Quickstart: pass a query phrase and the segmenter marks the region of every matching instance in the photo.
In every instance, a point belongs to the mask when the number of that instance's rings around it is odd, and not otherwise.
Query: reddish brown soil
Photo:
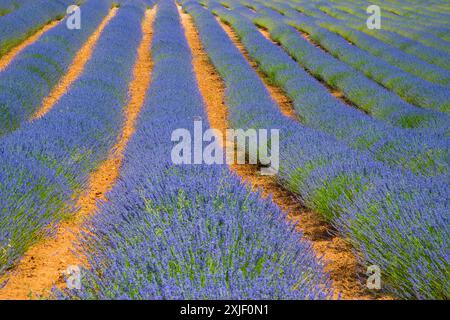
[[[356,275],[362,273],[351,248],[346,241],[336,234],[329,224],[323,221],[320,215],[303,207],[293,194],[282,188],[273,177],[260,175],[257,165],[235,165],[230,166],[235,172],[254,189],[261,188],[264,197],[272,196],[272,200],[285,212],[289,214],[289,218],[298,222],[298,227],[303,233],[306,239],[310,240],[317,256],[322,257],[327,263],[326,271],[330,273],[336,298],[340,295],[344,299],[367,299],[388,298],[368,291],[360,282]],[[180,11],[182,21],[188,41],[193,53],[193,63],[199,87],[205,101],[209,120],[212,127],[224,132],[228,127],[228,114],[224,96],[225,84],[211,63],[203,48],[195,26],[190,16]],[[281,91],[266,83],[268,91],[272,94],[272,98],[279,104],[282,111],[286,116],[296,116],[290,101]],[[229,27],[223,26],[237,46],[250,62],[248,56]]]
[[[91,57],[96,44],[98,41],[104,29],[107,25],[114,17],[117,14],[118,8],[114,6],[110,11],[93,34],[88,39],[75,56],[67,72],[46,98],[45,97],[40,107],[30,119],[34,120],[44,116],[68,90],[72,83],[80,76]]]
[[[70,265],[84,265],[83,259],[74,252],[77,240],[82,230],[83,222],[96,212],[98,200],[106,201],[106,195],[112,188],[119,175],[119,171],[123,160],[124,149],[135,130],[135,123],[143,105],[146,93],[150,83],[152,64],[150,53],[152,30],[155,9],[148,10],[142,25],[143,35],[134,69],[134,76],[129,88],[130,100],[124,111],[125,117],[122,131],[108,158],[91,174],[88,186],[77,202],[78,211],[74,215],[73,219],[62,222],[55,237],[46,239],[31,248],[24,256],[18,265],[9,275],[8,283],[0,292],[0,299],[23,299],[41,297],[46,297],[54,284],[60,288],[65,288],[64,273]]]
[[[14,59],[17,55],[27,47],[31,45],[38,40],[47,32],[59,24],[60,20],[54,20],[47,24],[42,28],[35,33],[17,46],[12,49],[7,53],[0,58],[0,72],[2,72]]]

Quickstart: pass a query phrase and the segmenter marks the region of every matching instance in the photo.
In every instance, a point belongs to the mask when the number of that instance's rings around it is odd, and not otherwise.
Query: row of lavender
[[[383,3],[380,3],[380,8],[382,9],[384,21],[383,27],[387,32],[400,35],[403,39],[420,43],[428,47],[432,47],[444,52],[450,53],[450,46],[446,32],[448,32],[448,27],[445,25],[448,20],[448,10],[442,8],[441,15],[432,19],[440,23],[441,29],[431,28],[425,29],[420,27],[421,22],[426,21],[424,17],[417,19],[417,26],[409,20],[394,19],[389,15],[389,11],[385,8]],[[368,5],[362,1],[359,0],[353,1],[341,1],[326,5],[322,2],[319,6],[320,10],[324,11],[329,15],[345,19],[350,23],[356,25],[366,22],[367,16],[365,10]],[[312,3],[317,5],[317,0]]]
[[[431,0],[428,6],[424,7],[420,0],[396,0],[386,4],[385,8],[386,14],[386,24],[391,28],[400,27],[399,33],[407,31],[408,28],[410,32],[421,31],[426,31],[437,36],[446,42],[449,36],[444,34],[444,30],[448,29],[448,25],[445,24],[446,20],[450,12],[447,2],[442,0]],[[362,16],[363,10],[359,9],[358,5],[365,4],[362,0],[343,1],[340,9],[353,14],[356,16]],[[411,18],[414,17],[417,19],[417,23],[411,23]],[[374,4],[378,4],[382,6],[384,4],[380,1],[375,1]],[[332,1],[336,3],[338,1]]]
[[[423,2],[419,0],[394,0],[384,1],[376,0],[371,3],[381,6],[384,12],[385,21],[389,26],[404,27],[411,29],[411,31],[418,30],[427,31],[436,35],[445,40],[448,39],[444,33],[447,28],[444,23],[448,18],[449,10],[445,0],[434,0],[428,1],[427,6],[423,6]],[[331,0],[328,4],[332,3],[334,7],[340,10],[354,15],[360,17],[364,15],[367,2],[360,0],[345,1],[337,0]]]
[[[450,73],[446,70],[440,70],[441,78],[437,78],[442,84],[434,84],[408,73],[397,67],[393,66],[381,59],[351,44],[345,39],[321,26],[316,25],[316,20],[301,14],[289,7],[278,8],[282,13],[288,17],[287,22],[298,29],[309,34],[313,40],[335,57],[362,72],[368,77],[385,87],[394,92],[406,101],[419,107],[435,109],[444,112],[450,112],[450,89],[449,91]]]
[[[108,195],[109,200],[87,226],[88,230],[82,242],[90,267],[83,271],[83,289],[56,293],[59,298],[82,299],[321,299],[330,297],[328,281],[310,246],[287,220],[278,207],[268,200],[262,200],[259,194],[251,192],[223,165],[174,165],[171,160],[172,143],[169,138],[174,129],[185,128],[193,134],[193,120],[199,117],[206,118],[205,107],[198,89],[191,63],[191,55],[174,2],[170,0],[161,0],[158,5],[151,53],[154,64],[150,89],[134,135],[128,146],[119,182]]]
[[[382,7],[386,12],[386,23],[409,28],[413,30],[419,30],[428,31],[446,40],[448,39],[448,35],[443,35],[443,30],[448,29],[448,25],[443,24],[448,18],[450,11],[448,7],[448,3],[444,0],[430,0],[427,6],[423,6],[423,2],[419,0],[393,0],[385,1],[375,0],[373,3]],[[335,4],[340,4],[341,10],[361,16],[361,13],[364,13],[364,6],[365,2],[361,0],[344,1],[336,0],[330,0]],[[416,19],[412,24],[411,19]]]
[[[68,91],[45,117],[23,125],[21,129],[3,137],[0,141],[0,274],[11,267],[30,246],[53,230],[54,224],[73,213],[73,200],[86,186],[88,176],[108,154],[118,136],[124,120],[123,109],[128,99],[128,84],[131,78],[133,64],[141,37],[141,23],[145,8],[143,4],[138,6],[125,4],[119,10],[115,18],[107,25],[98,42],[91,59],[87,64],[84,72]]]
[[[409,169],[418,174],[448,178],[449,153],[448,138],[442,135],[430,135],[421,131],[393,127],[339,101],[318,81],[301,68],[283,49],[273,44],[263,36],[249,20],[237,12],[249,13],[247,8],[233,6],[233,11],[227,10],[219,5],[213,6],[209,1],[212,11],[233,27],[252,59],[256,61],[259,67],[273,83],[281,87],[289,96],[300,119],[302,124],[324,131],[343,141],[351,147],[363,151],[367,151],[376,159],[385,163],[390,166],[397,166]]]
[[[361,72],[314,46],[300,36],[297,30],[283,22],[282,17],[277,13],[259,5],[253,5],[259,13],[251,13],[253,21],[257,24],[269,30],[272,38],[281,43],[291,56],[316,77],[323,79],[332,86],[342,91],[347,98],[359,108],[369,113],[374,117],[384,121],[391,125],[407,128],[426,128],[426,131],[446,133],[448,129],[449,115],[432,110],[419,108],[404,101],[396,94],[368,78]]]
[[[400,50],[417,57],[427,62],[448,70],[450,67],[448,63],[448,57],[445,51],[440,50],[432,46],[429,46],[399,34],[394,31],[382,29],[378,30],[368,30],[364,22],[361,18],[356,21],[352,16],[345,12],[338,10],[333,10],[333,8],[327,5],[317,6],[309,1],[292,0],[291,3],[295,9],[326,22],[329,21],[336,24],[351,27],[351,29],[360,31],[389,45]],[[439,20],[441,25],[446,23],[447,19]]]
[[[53,1],[43,0],[38,0],[36,1],[28,1],[25,3],[18,9],[6,15],[0,17],[0,56],[4,55],[7,52],[13,47],[21,42],[36,31],[43,27],[47,23],[53,20],[62,18],[65,14],[68,6],[73,3],[73,0],[57,0]]]
[[[352,43],[389,63],[398,67],[410,73],[423,78],[431,82],[446,84],[448,76],[448,58],[444,53],[437,57],[438,59],[430,63],[380,40],[373,36],[362,31],[348,27],[344,21],[328,15],[314,7],[304,6],[300,6],[297,2],[289,1],[285,1],[282,3],[275,1],[265,3],[281,11],[293,9],[302,14],[309,19],[315,19],[315,23],[341,35]],[[428,50],[422,53],[427,55]],[[441,27],[444,24],[440,22]]]
[[[69,30],[63,22],[45,34],[37,41],[23,50],[4,71],[0,73],[0,136],[11,132],[19,128],[23,122],[27,121],[40,105],[44,99],[58,83],[61,78],[66,74],[75,55],[88,38],[96,29],[102,20],[107,14],[112,4],[111,0],[89,0],[81,6],[83,13],[83,24],[81,30]]]
[[[448,59],[447,55],[442,55],[439,63],[432,64],[399,49],[360,31],[346,26],[340,20],[330,17],[326,17],[316,20],[316,24],[326,28],[331,31],[340,35],[350,42],[361,48],[382,59],[388,63],[397,67],[416,76],[431,82],[446,85],[448,85],[448,79],[449,71],[447,66],[443,67],[438,65],[444,65]]]
[[[195,2],[186,2],[184,6],[193,16],[206,51],[226,84],[227,103],[232,126],[242,128],[280,128],[280,172],[278,176],[280,183],[294,192],[305,204],[321,213],[335,225],[360,250],[366,263],[379,265],[388,288],[398,296],[408,298],[439,298],[448,297],[449,280],[446,274],[449,267],[446,241],[449,232],[448,203],[449,186],[443,180],[418,177],[406,170],[400,171],[375,161],[368,155],[349,148],[327,134],[303,126],[283,116],[256,74],[219,25],[212,14]]]

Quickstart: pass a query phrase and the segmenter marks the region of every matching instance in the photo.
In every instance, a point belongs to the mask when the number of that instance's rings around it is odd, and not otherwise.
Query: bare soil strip
[[[346,97],[344,93],[337,88],[331,86],[323,79],[314,75],[307,69],[302,67],[305,71],[320,82],[335,98],[339,100],[344,104],[350,107],[355,108],[364,112],[363,110],[358,108],[355,104]],[[272,39],[269,32],[265,29],[259,26],[258,25],[258,29],[263,36],[274,44],[278,46],[283,46],[277,42]],[[305,33],[299,31],[302,37],[316,47],[317,47],[326,53],[331,55],[330,53],[321,47],[315,42],[311,39],[309,35]],[[291,56],[292,59],[298,63],[295,58]]]
[[[254,190],[261,189],[264,197],[272,196],[272,200],[294,221],[298,222],[298,227],[312,244],[317,256],[322,258],[328,263],[326,269],[330,274],[336,294],[334,298],[353,299],[370,299],[385,298],[369,291],[364,288],[356,276],[363,273],[352,252],[352,248],[332,229],[330,225],[324,222],[319,214],[304,208],[294,195],[281,187],[276,181],[274,177],[260,176],[257,165],[232,165],[231,169],[239,175],[242,180],[247,182]],[[225,85],[220,76],[210,62],[207,54],[204,50],[194,24],[189,15],[182,12],[179,7],[186,35],[193,54],[193,63],[200,91],[205,101],[209,121],[212,127],[224,132],[228,127],[228,112],[225,103],[225,97],[224,93]],[[286,101],[286,97],[278,97],[279,91],[275,93],[269,89],[275,101]]]
[[[73,219],[62,222],[54,238],[47,239],[33,247],[28,251],[18,265],[11,273],[8,282],[4,288],[0,290],[0,299],[23,299],[39,297],[47,297],[53,285],[61,288],[65,288],[64,273],[70,265],[83,265],[84,261],[74,250],[78,238],[82,230],[83,222],[97,211],[97,201],[101,200],[106,201],[106,195],[113,187],[119,175],[121,165],[123,161],[124,151],[128,142],[135,131],[135,123],[144,103],[147,90],[150,84],[152,65],[150,54],[152,35],[152,29],[156,8],[147,11],[142,25],[143,35],[138,51],[137,59],[134,68],[132,81],[129,87],[130,100],[124,112],[125,117],[122,131],[109,156],[90,177],[88,187],[77,201],[78,211],[74,213]]]
[[[61,20],[55,20],[50,22],[40,29],[35,33],[24,41],[12,49],[0,58],[0,73],[9,66],[9,65],[19,53],[23,51],[23,50],[37,41],[47,32],[55,27],[59,24]]]
[[[40,107],[31,118],[30,120],[34,120],[43,117],[57,102],[68,90],[72,84],[82,73],[87,63],[91,57],[96,44],[98,41],[104,29],[115,16],[119,8],[115,7],[110,10],[110,11],[106,17],[104,18],[99,26],[77,53],[68,69],[68,71],[50,93],[43,101]]]

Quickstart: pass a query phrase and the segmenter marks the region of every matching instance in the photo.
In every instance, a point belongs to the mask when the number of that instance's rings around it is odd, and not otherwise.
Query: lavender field
[[[0,300],[49,299],[118,300],[392,300],[446,300],[450,298],[450,5],[447,1],[389,0],[368,2],[355,0],[63,0],[0,0]]]

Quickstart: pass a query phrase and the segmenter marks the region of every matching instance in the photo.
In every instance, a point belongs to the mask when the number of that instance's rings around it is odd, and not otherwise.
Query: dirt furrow
[[[59,82],[52,90],[49,95],[45,97],[40,107],[32,116],[30,120],[34,120],[43,117],[58,101],[69,89],[71,85],[82,73],[87,63],[91,57],[96,44],[98,41],[104,29],[115,16],[117,14],[118,8],[114,7],[102,21],[100,25],[88,39],[75,56],[67,72]]]
[[[303,207],[294,195],[280,186],[273,177],[260,175],[258,166],[253,165],[232,165],[231,169],[235,172],[254,189],[261,188],[264,197],[272,196],[272,200],[293,220],[298,222],[298,227],[303,233],[306,239],[310,240],[318,257],[322,257],[327,263],[326,271],[330,273],[336,293],[335,298],[340,297],[344,299],[369,299],[384,298],[366,290],[359,280],[357,276],[361,271],[351,248],[344,239],[337,235],[330,225],[323,221],[319,214]],[[225,84],[209,60],[207,54],[203,48],[195,26],[191,17],[180,10],[182,21],[189,44],[193,53],[193,63],[200,91],[202,94],[207,108],[208,118],[212,127],[224,132],[228,127],[228,114],[224,96]],[[279,103],[281,111],[287,116],[295,116],[290,100],[278,89],[266,83],[267,88],[275,101]],[[236,45],[246,57],[250,61],[246,52],[228,26],[226,30]]]
[[[47,239],[33,247],[28,251],[15,269],[10,273],[8,282],[4,288],[0,290],[0,299],[24,299],[40,297],[47,297],[52,286],[55,285],[61,288],[65,287],[64,273],[70,265],[82,265],[84,262],[82,258],[74,252],[75,244],[82,230],[83,222],[96,212],[98,200],[107,200],[106,195],[113,187],[118,177],[123,158],[124,151],[128,142],[135,130],[135,123],[144,103],[147,90],[150,84],[152,64],[150,53],[152,34],[152,29],[156,8],[147,11],[142,25],[143,35],[134,67],[132,80],[129,87],[130,99],[125,109],[125,118],[122,130],[115,145],[107,159],[91,174],[88,187],[77,201],[78,210],[70,220],[62,222],[56,233],[55,237]]]
[[[21,52],[26,48],[31,45],[37,41],[47,32],[55,27],[59,24],[61,20],[55,20],[50,22],[44,26],[31,36],[15,47],[8,52],[0,58],[0,72],[7,68],[17,55]]]

